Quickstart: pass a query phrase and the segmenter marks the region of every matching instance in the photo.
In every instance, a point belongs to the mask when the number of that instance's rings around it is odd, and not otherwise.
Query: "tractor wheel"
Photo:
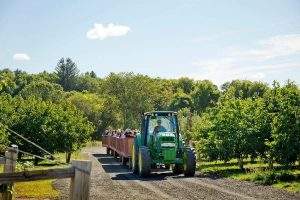
[[[135,143],[132,145],[132,149],[131,162],[131,168],[133,173],[137,174],[138,172],[138,152],[137,145]]]
[[[172,170],[175,175],[182,174],[183,172],[183,165],[181,164],[176,164],[172,165]]]
[[[193,150],[189,148],[187,148],[184,154],[184,164],[183,166],[184,170],[184,174],[187,178],[188,177],[194,176],[195,172],[196,164],[196,159],[195,154]]]
[[[151,159],[149,149],[147,147],[143,146],[144,147],[140,147],[139,152],[138,163],[139,161],[139,174],[141,177],[145,177],[149,175],[151,171]]]

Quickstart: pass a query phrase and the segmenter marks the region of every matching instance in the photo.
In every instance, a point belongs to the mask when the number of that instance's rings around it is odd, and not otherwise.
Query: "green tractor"
[[[146,177],[151,173],[151,169],[160,168],[164,166],[167,169],[171,167],[174,174],[183,174],[186,176],[194,176],[195,172],[196,162],[195,153],[190,147],[186,146],[179,131],[179,126],[176,112],[168,111],[156,111],[154,112],[146,112],[142,117],[141,132],[136,135],[132,147],[132,151],[130,166],[134,174],[135,173],[142,177]]]

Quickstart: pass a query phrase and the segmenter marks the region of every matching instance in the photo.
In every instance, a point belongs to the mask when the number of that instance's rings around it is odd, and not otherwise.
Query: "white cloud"
[[[27,54],[23,53],[17,53],[13,55],[13,59],[17,61],[29,61],[31,59]]]
[[[245,50],[240,50],[236,52],[233,52],[232,56],[237,56],[241,58],[242,59],[247,59],[266,60],[278,57],[296,54],[300,52],[300,34],[290,34],[288,35],[281,35],[269,38],[270,39],[260,41],[257,48],[253,49]]]
[[[117,37],[125,35],[131,30],[130,27],[122,25],[116,25],[112,23],[110,23],[106,26],[102,24],[95,23],[93,28],[87,31],[86,35],[88,39],[98,39],[103,40],[109,37]]]
[[[197,79],[210,79],[219,84],[223,83],[228,80],[237,79],[264,80],[270,72],[281,73],[287,69],[299,69],[300,65],[299,59],[285,59],[291,56],[300,54],[300,34],[295,34],[291,35],[282,35],[273,37],[260,41],[256,44],[257,48],[247,49],[232,49],[226,52],[224,56],[219,58],[207,60],[198,60],[191,63],[196,67],[194,71],[190,76]]]
[[[265,76],[265,74],[261,72],[259,72],[254,74],[253,74],[251,78],[253,78],[255,80],[262,80]]]

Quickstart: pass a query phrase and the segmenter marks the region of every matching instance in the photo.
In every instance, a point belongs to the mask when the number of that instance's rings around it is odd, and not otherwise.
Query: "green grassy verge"
[[[236,160],[232,160],[227,163],[222,162],[218,161],[214,162],[199,162],[198,168],[204,175],[211,176],[217,176],[230,178],[238,180],[251,181],[264,185],[271,185],[277,188],[283,189],[292,192],[300,192],[300,171],[299,167],[290,168],[288,169],[283,166],[276,164],[273,170],[269,170],[266,164],[262,162],[258,161],[252,162],[249,161],[245,162],[244,171],[241,171],[238,166]]]
[[[52,182],[54,181],[52,180],[43,180],[39,181],[25,182],[16,183],[14,188],[15,194],[16,197],[21,198],[19,197],[26,198],[50,199],[55,199],[59,197],[59,192],[54,188]]]
[[[38,180],[40,181],[24,182],[15,183],[14,192],[15,190],[15,197],[20,198],[24,198],[47,199],[56,199],[59,197],[59,193],[53,186],[53,180]],[[33,162],[29,161],[23,162],[18,162],[16,167],[16,171],[31,170],[47,169],[54,168],[65,167],[69,165],[65,163],[65,153],[58,153],[54,155],[56,159],[55,161],[48,160],[42,161],[36,166],[33,165]],[[81,160],[87,159],[87,155],[81,151],[73,152],[71,159],[83,159]],[[102,143],[96,142],[90,142],[85,146],[90,147],[98,146]],[[3,167],[4,166],[0,165],[0,172],[3,172]]]

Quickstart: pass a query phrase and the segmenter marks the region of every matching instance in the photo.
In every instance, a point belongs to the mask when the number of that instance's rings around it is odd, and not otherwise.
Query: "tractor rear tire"
[[[183,165],[181,164],[176,164],[172,165],[172,170],[175,175],[178,175],[183,173]]]
[[[187,177],[191,177],[195,175],[196,163],[196,159],[194,151],[191,148],[187,148],[184,154],[184,166],[183,164],[184,172],[184,176]]]
[[[150,152],[148,148],[144,146],[142,146],[141,148],[140,146],[138,159],[139,167],[139,176],[142,177],[146,177],[150,175],[151,169],[151,161]]]
[[[130,162],[131,166],[131,168],[133,173],[136,174],[138,173],[138,148],[136,144],[135,142],[132,146],[132,147],[131,164]]]

